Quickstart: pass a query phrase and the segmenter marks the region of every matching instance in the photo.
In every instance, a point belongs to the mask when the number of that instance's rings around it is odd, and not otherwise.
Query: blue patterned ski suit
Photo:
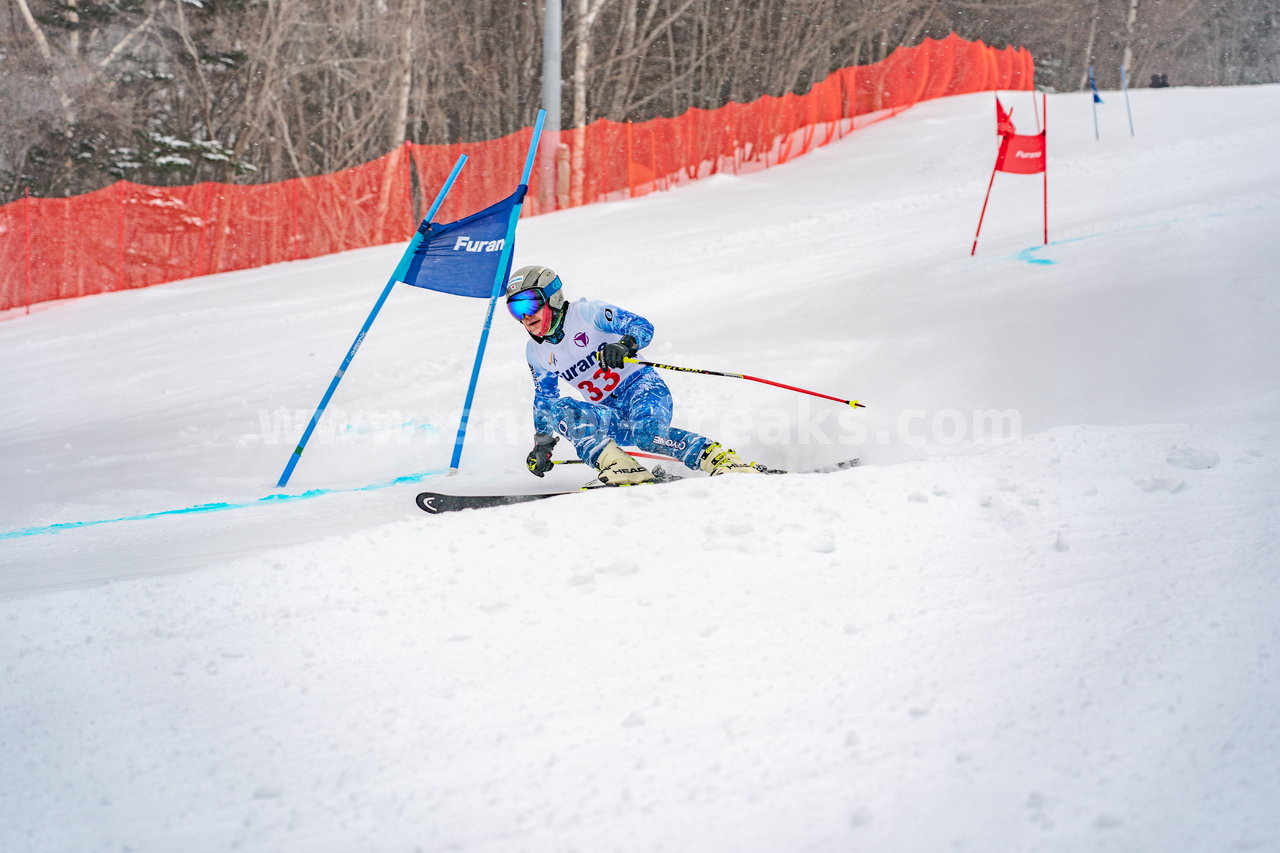
[[[535,386],[533,413],[535,431],[540,434],[559,433],[571,442],[582,460],[593,467],[610,438],[622,446],[635,446],[645,451],[675,457],[688,467],[696,470],[702,451],[712,442],[704,436],[671,426],[673,404],[668,386],[651,367],[629,364],[614,372],[598,364],[595,354],[603,345],[631,335],[641,350],[653,339],[653,326],[648,320],[607,303],[578,299],[568,303],[561,334],[555,341],[530,339],[526,351]],[[577,388],[584,399],[580,400],[560,396],[560,379]]]

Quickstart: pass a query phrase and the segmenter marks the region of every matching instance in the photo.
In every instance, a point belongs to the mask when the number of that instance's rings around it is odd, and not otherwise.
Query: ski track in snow
[[[1118,105],[1107,104],[1096,143],[1087,95],[1050,98],[1050,246],[1039,247],[1039,177],[998,176],[977,257],[966,256],[993,153],[990,94],[930,102],[780,168],[523,222],[515,261],[555,266],[570,294],[612,300],[656,322],[652,360],[744,372],[864,400],[854,416],[753,383],[673,374],[676,418],[768,463],[804,468],[860,454],[862,467],[830,474],[688,481],[431,518],[411,503],[423,488],[481,492],[566,487],[586,478],[580,465],[536,481],[520,470],[530,431],[521,330],[497,316],[460,476],[443,477],[483,304],[402,288],[392,293],[288,489],[272,487],[289,451],[400,251],[396,245],[48,306],[4,318],[0,472],[0,850],[200,850],[705,851],[1280,850],[1280,576],[1280,401],[1276,274],[1280,253],[1279,88],[1133,91],[1136,138]]]

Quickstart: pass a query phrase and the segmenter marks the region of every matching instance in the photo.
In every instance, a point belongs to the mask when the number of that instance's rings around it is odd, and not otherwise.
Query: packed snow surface
[[[528,491],[581,484],[590,472],[567,464],[539,482],[522,469],[532,432],[522,330],[498,308],[460,475],[444,476],[485,303],[398,286],[366,340],[288,488],[274,485],[305,423],[401,253],[392,246],[10,312],[0,323],[0,769],[0,851],[759,851],[1280,851],[1280,157],[1280,87],[1133,91],[1134,137],[1118,92],[1100,106],[1097,141],[1087,94],[1048,98],[1050,245],[1042,246],[1040,177],[998,175],[976,257],[968,253],[996,147],[990,93],[929,102],[776,169],[522,222],[514,261],[554,266],[571,296],[609,300],[652,319],[651,360],[764,377],[865,402],[863,411],[741,380],[669,373],[677,420],[765,463],[803,469],[861,456],[855,470],[784,477],[728,477],[576,495],[508,508],[428,517],[412,503],[417,491]],[[1036,130],[1030,95],[1005,95],[1023,132]]]

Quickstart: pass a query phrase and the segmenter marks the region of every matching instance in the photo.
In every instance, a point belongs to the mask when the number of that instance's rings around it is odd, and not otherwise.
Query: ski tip
[[[776,475],[789,474],[806,474],[827,473],[857,467],[861,461],[860,457],[855,457],[826,465],[808,469],[796,470],[779,469],[759,463],[751,463],[760,473]]]

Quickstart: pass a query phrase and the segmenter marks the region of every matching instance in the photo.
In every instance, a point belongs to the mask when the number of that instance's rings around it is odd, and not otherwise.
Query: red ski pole
[[[662,364],[630,358],[626,358],[626,362],[639,364],[655,368],[708,375],[742,379],[761,383],[841,403],[856,408],[865,408],[865,406],[856,400],[846,400],[833,396],[762,378],[737,373],[723,372]]]

